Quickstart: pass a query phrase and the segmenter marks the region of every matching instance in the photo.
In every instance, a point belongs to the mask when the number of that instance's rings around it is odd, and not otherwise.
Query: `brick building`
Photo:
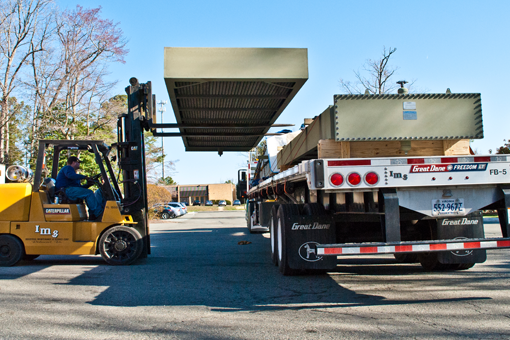
[[[229,183],[225,183],[221,184],[206,184],[184,185],[177,185],[165,186],[166,189],[171,192],[173,201],[193,203],[193,201],[198,200],[203,204],[204,204],[206,200],[227,200],[231,202],[237,199],[236,196],[236,185]]]

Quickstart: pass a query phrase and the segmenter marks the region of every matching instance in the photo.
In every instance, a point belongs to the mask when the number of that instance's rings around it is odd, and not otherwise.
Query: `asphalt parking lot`
[[[152,255],[130,266],[116,267],[106,265],[99,256],[42,256],[34,261],[7,268],[0,268],[0,339],[355,339],[510,339],[510,250],[488,251],[488,262],[466,271],[428,273],[418,264],[399,264],[390,256],[340,258],[336,269],[326,275],[283,277],[269,260],[269,240],[267,234],[247,234],[243,211],[196,212],[173,220],[151,223],[152,241]],[[488,235],[498,234],[498,227],[493,223],[488,223]],[[239,241],[252,242],[240,245]]]

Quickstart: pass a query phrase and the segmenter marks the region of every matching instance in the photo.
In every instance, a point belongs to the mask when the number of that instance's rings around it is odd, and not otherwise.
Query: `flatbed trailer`
[[[280,164],[280,169],[288,168],[269,178],[260,180],[248,189],[247,222],[250,231],[266,229],[271,232],[271,259],[285,276],[309,269],[323,271],[336,267],[336,256],[359,254],[395,254],[396,259],[405,262],[420,262],[427,270],[444,269],[467,269],[486,260],[486,249],[510,248],[509,210],[510,206],[510,159],[505,155],[472,155],[469,151],[469,138],[480,138],[481,104],[479,95],[468,94],[460,95],[425,95],[424,102],[418,102],[419,95],[400,94],[380,97],[361,95],[348,105],[361,106],[359,110],[347,110],[339,104],[345,97],[335,96],[335,104],[314,120],[305,130],[279,153],[298,155],[287,164]],[[367,122],[363,114],[370,114],[367,108],[379,101],[378,106],[393,106],[396,101],[406,112],[406,106],[414,108],[418,116],[428,110],[425,124],[446,113],[456,116],[449,124],[455,124],[455,119],[473,119],[472,123],[464,121],[463,132],[455,125],[451,135],[447,135],[448,127],[439,126],[437,136],[424,140],[413,133],[425,133],[414,123],[411,127],[405,119],[395,122],[394,137],[378,136],[366,130],[367,139],[343,126],[346,132],[339,133],[342,117],[347,124],[350,118],[341,116],[354,113]],[[482,212],[486,209],[498,214],[502,238],[485,239]],[[340,157],[322,157],[320,146],[324,144],[324,133],[336,139],[327,141]],[[386,157],[384,147],[393,148],[395,143],[401,144],[403,154],[398,157]],[[374,157],[356,157],[356,153],[364,143],[372,148],[357,153]],[[440,154],[430,143],[449,145]],[[299,145],[317,145],[317,155],[312,148],[299,150]],[[315,141],[305,140],[315,134],[319,126],[322,130]],[[413,129],[411,136],[406,136],[406,125]],[[319,157],[302,160],[310,155]],[[386,155],[396,152],[389,150]],[[429,123],[427,129],[434,128]]]

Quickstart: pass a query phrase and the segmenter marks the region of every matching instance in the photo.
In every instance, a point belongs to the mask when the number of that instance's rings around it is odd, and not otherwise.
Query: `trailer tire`
[[[327,211],[325,209],[322,204],[316,203],[309,203],[304,205],[302,209],[302,213],[303,215],[312,216],[322,216],[327,215]]]
[[[406,253],[402,254],[394,254],[394,257],[397,262],[402,263],[415,263],[419,262],[418,257],[419,256],[415,253]]]
[[[418,259],[423,268],[428,271],[454,270],[457,265],[455,264],[444,264],[440,262],[438,257],[439,253],[437,252],[429,252],[425,253],[421,253],[418,255]]]
[[[280,272],[285,276],[295,275],[297,271],[289,267],[289,260],[288,258],[290,255],[287,248],[287,228],[286,224],[289,216],[295,215],[299,215],[299,209],[297,205],[291,204],[285,204],[279,206],[277,215],[278,219],[277,230],[278,260],[278,264]]]
[[[22,242],[16,237],[12,235],[4,234],[6,235],[0,235],[0,266],[6,267],[8,266],[12,266],[19,262],[22,258],[24,254],[24,247]]]
[[[251,216],[250,216],[248,221],[248,225],[247,225],[249,233],[252,234],[256,233],[253,230],[253,220]]]
[[[142,237],[136,229],[130,227],[120,226],[115,226],[106,230],[100,238],[99,249],[102,257],[109,265],[129,265],[138,259],[142,252],[143,248],[143,242]]]
[[[458,267],[455,268],[455,270],[466,270],[471,268],[474,267],[475,263],[461,263],[463,264],[454,265]]]
[[[277,234],[278,218],[277,214],[279,205],[275,205],[271,208],[270,227],[270,233],[271,253],[271,257],[272,263],[276,266],[278,266],[278,243]]]
[[[253,202],[247,202],[247,227],[250,234],[252,234],[254,233],[252,227],[253,226],[252,221],[252,216],[254,209],[254,204],[257,204]]]

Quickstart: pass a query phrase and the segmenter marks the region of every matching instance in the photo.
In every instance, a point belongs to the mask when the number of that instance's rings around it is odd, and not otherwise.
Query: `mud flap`
[[[278,205],[278,203],[276,202],[261,202],[259,206],[259,221],[260,225],[266,227],[270,228],[271,218],[271,210],[273,206],[274,205]]]
[[[441,240],[450,239],[477,238],[484,238],[483,217],[480,211],[461,217],[452,217],[440,219],[437,220],[437,239]],[[481,263],[486,262],[486,250],[454,250],[456,251],[442,252],[438,254],[438,259],[440,263],[447,264]]]
[[[337,262],[336,256],[317,256],[317,245],[334,243],[336,240],[334,222],[332,218],[328,216],[300,216],[292,215],[286,217],[284,234],[286,239],[285,243],[288,265],[291,269],[298,270],[320,270],[335,269]]]

